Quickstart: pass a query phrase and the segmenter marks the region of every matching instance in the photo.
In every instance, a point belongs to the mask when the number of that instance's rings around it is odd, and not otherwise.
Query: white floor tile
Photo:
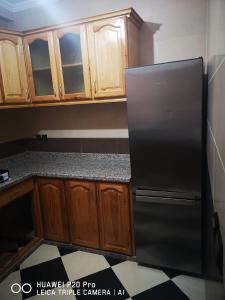
[[[188,297],[192,300],[204,300],[206,299],[205,288],[205,282],[203,279],[197,278],[192,277],[184,275],[180,275],[172,279],[172,280]]]
[[[50,295],[37,295],[30,298],[28,299],[31,300],[52,300],[50,299],[59,300],[64,300],[62,299],[69,300],[76,300],[76,297],[77,296],[73,295],[73,290],[71,288],[65,287],[64,288],[58,289],[56,289],[52,290]]]
[[[57,247],[52,245],[44,244],[42,244],[39,248],[32,253],[20,266],[20,269],[22,269],[38,264],[55,258],[60,257],[60,254]]]
[[[16,271],[16,272],[11,273],[7,278],[0,283],[0,299],[3,300],[22,300],[22,293],[13,293],[11,290],[11,288],[12,284],[16,283],[21,284],[20,271]],[[15,291],[18,290],[16,286],[15,287]]]
[[[112,267],[115,273],[130,295],[131,296],[133,296],[147,289],[151,288],[168,280],[169,280],[169,277],[163,272],[159,270],[149,268],[141,266],[134,262],[128,261],[125,262],[120,264]]]
[[[63,262],[70,281],[75,280],[84,277],[96,272],[100,271],[109,267],[109,263],[105,260],[104,256],[85,252],[78,251],[64,256],[63,255],[62,260]]]

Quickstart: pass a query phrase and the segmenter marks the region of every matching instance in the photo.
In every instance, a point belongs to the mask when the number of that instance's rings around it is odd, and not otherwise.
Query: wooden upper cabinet
[[[26,36],[24,40],[28,66],[29,78],[31,94],[31,98],[33,102],[51,101],[60,100],[59,88],[58,81],[56,60],[55,56],[53,35],[52,32],[45,32]]]
[[[130,204],[128,187],[126,184],[101,183],[97,184],[98,194],[99,220],[101,248],[105,250],[117,252],[127,254],[132,254],[131,230],[130,211]]]
[[[109,102],[125,101],[125,68],[139,66],[140,30],[143,21],[131,7],[123,10],[66,23],[28,31],[22,33],[6,30],[0,31],[0,84],[1,94],[0,103],[22,103],[30,100],[38,106],[52,106],[54,101],[58,105],[66,105],[58,102],[68,100],[68,104],[80,104],[84,100],[89,100],[82,103]],[[25,52],[24,58],[23,48]]]
[[[125,18],[115,18],[111,19],[106,19],[88,24],[88,33],[89,49],[91,72],[93,97],[96,98],[108,97],[123,96],[125,95],[124,70],[128,65],[127,56],[126,41]]]
[[[0,32],[0,68],[2,84],[2,91],[1,102],[8,103],[24,103],[29,101],[28,98],[29,91],[28,90],[28,80],[26,70],[25,60],[23,48],[22,38],[18,36],[4,34]]]
[[[68,233],[67,218],[65,198],[64,185],[63,180],[59,179],[43,178],[45,179],[38,179],[37,181],[39,198],[41,210],[42,218],[42,222],[44,234],[44,238],[47,239],[59,241],[68,241],[69,239]]]
[[[60,96],[62,100],[69,99],[77,99],[89,98],[91,97],[90,82],[89,61],[88,54],[88,50],[85,25],[81,25],[79,26],[63,28],[54,32],[54,36],[56,48],[56,55],[58,72],[59,80]]]
[[[95,182],[82,181],[74,180],[70,180],[66,182],[66,188],[67,202],[69,222],[70,234],[71,242],[75,244],[89,247],[98,248],[99,246],[99,233],[98,226],[97,207],[97,203],[95,186]]]

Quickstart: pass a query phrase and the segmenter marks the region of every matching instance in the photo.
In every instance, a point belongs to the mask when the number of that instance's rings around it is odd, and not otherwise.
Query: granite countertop
[[[24,180],[33,176],[40,176],[51,177],[66,178],[83,179],[101,181],[124,182],[129,182],[131,177],[130,170],[130,159],[128,154],[113,154],[79,153],[39,152],[27,151],[22,153],[11,156],[6,158],[0,159],[0,169],[8,169],[10,174],[10,179],[4,183],[0,183],[0,191]]]

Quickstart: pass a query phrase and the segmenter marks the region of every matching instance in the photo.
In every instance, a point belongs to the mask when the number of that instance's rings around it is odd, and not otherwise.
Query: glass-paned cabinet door
[[[27,37],[26,38],[25,42],[27,46],[26,48],[27,50],[29,70],[31,82],[31,96],[33,101],[40,101],[59,100],[59,96],[58,83],[56,61],[54,51],[53,40],[53,36],[51,32],[48,32]]]
[[[58,70],[60,77],[60,95],[62,99],[73,99],[80,98],[78,99],[86,98],[90,98],[90,83],[89,66],[87,50],[87,43],[85,30],[85,26],[82,25],[58,30],[55,34],[55,39],[57,44],[57,48]]]

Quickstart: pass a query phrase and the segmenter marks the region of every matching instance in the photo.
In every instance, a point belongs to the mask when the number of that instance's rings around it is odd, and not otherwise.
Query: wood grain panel
[[[97,216],[97,209],[96,196],[95,185],[93,182],[72,180],[66,183],[67,201],[68,210],[71,242],[75,244],[91,247],[98,248],[99,246],[99,234]]]
[[[89,49],[92,84],[92,93],[94,98],[108,97],[113,96],[121,96],[125,95],[124,73],[124,69],[128,66],[127,61],[126,41],[125,20],[124,18],[115,18],[117,19],[112,19],[100,21],[88,24],[88,33]]]
[[[140,26],[137,26],[132,20],[128,19],[127,22],[127,28],[128,36],[127,40],[128,44],[128,63],[129,67],[133,67],[140,66]]]
[[[68,232],[67,219],[65,199],[64,190],[64,185],[63,180],[57,179],[45,178],[47,179],[39,179],[37,180],[39,196],[41,207],[43,227],[44,234],[44,238],[52,240],[61,241],[68,241]]]
[[[132,251],[130,219],[129,193],[127,184],[101,183],[97,184],[98,190],[98,203],[99,213],[100,229],[101,235],[100,233],[101,248],[105,250],[118,252],[130,255]]]
[[[22,38],[9,35],[9,36],[0,34],[0,63],[2,82],[2,86],[4,93],[4,103],[25,103],[29,101],[28,98],[29,94],[28,87],[28,80],[26,71],[25,60],[23,49]]]

